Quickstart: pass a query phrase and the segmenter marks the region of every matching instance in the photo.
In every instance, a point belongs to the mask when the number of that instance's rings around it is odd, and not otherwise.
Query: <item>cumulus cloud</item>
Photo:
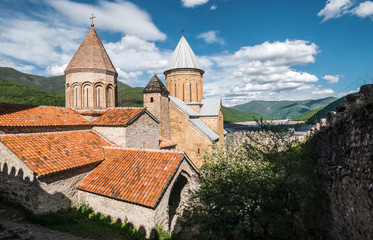
[[[55,76],[62,75],[64,74],[64,70],[65,70],[68,64],[65,64],[61,65],[51,65],[47,66],[46,71],[45,69],[46,74]]]
[[[205,77],[205,92],[206,96],[223,98],[223,103],[228,106],[245,103],[251,100],[299,100],[308,98],[323,97],[329,96],[333,94],[331,89],[325,89],[314,84],[319,80],[315,75],[307,72],[294,70],[293,66],[299,65],[303,65],[315,62],[315,57],[319,52],[317,44],[302,40],[286,40],[281,42],[266,42],[253,46],[245,46],[230,54],[226,53],[209,57],[211,64],[206,70]]]
[[[216,10],[217,8],[217,6],[215,5],[211,5],[210,10]]]
[[[337,83],[341,77],[342,77],[344,76],[336,75],[326,75],[322,78],[326,80],[327,80],[329,84]]]
[[[336,18],[340,17],[348,12],[349,8],[353,5],[351,1],[352,0],[328,0],[325,6],[318,14],[319,17],[323,17],[323,20],[321,21],[326,21],[332,18]]]
[[[202,5],[208,2],[208,0],[180,0],[182,1],[182,5],[185,7],[190,8],[200,5]]]
[[[218,35],[218,31],[211,30],[211,31],[206,32],[202,33],[197,36],[198,39],[202,39],[206,42],[212,44],[210,43],[214,43],[225,44],[225,40],[223,38],[216,36]]]
[[[120,78],[127,80],[124,82],[128,83],[129,78],[132,78],[132,83],[144,85],[151,79],[139,79],[140,75],[146,73],[150,76],[157,74],[161,75],[163,72],[171,56],[172,52],[171,50],[167,50],[159,49],[154,42],[150,42],[139,38],[138,36],[127,35],[122,37],[120,41],[107,43],[104,46],[114,65],[121,69],[125,70],[126,74],[119,74]],[[130,75],[131,72],[138,73],[135,75]]]
[[[157,28],[152,21],[150,15],[145,11],[141,9],[136,5],[130,2],[119,0],[113,2],[101,0],[97,5],[73,2],[68,0],[61,0],[59,1],[47,1],[47,3],[54,8],[61,14],[67,17],[66,19],[82,26],[88,26],[89,22],[89,17],[93,12],[96,17],[96,22],[95,27],[99,29],[126,34],[136,35],[146,40],[166,40],[166,35]]]
[[[353,13],[359,17],[363,18],[368,17],[372,17],[373,15],[373,2],[371,1],[367,1],[360,3],[357,7],[353,9]]]

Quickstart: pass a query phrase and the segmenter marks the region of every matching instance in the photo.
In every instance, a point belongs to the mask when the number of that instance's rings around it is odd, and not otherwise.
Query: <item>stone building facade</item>
[[[148,237],[154,231],[157,224],[162,225],[165,230],[179,231],[176,220],[182,213],[183,207],[188,198],[189,190],[196,187],[197,168],[184,152],[164,149],[175,149],[176,143],[170,139],[169,112],[167,108],[169,104],[168,91],[164,89],[146,92],[148,108],[117,108],[117,73],[92,25],[90,30],[65,70],[66,80],[66,107],[35,106],[11,104],[0,104],[0,195],[20,203],[32,212],[39,214],[75,205],[88,204],[96,211],[112,217],[113,221],[125,219],[136,227],[144,230]]]
[[[173,142],[177,143],[176,149],[186,152],[193,162],[199,167],[203,165],[203,157],[205,153],[210,153],[214,144],[223,145],[225,132],[223,128],[223,117],[221,99],[205,99],[203,96],[203,77],[204,71],[199,63],[197,58],[183,35],[180,40],[164,72],[166,84],[166,88],[157,76],[153,77],[143,91],[144,103],[144,107],[148,110],[160,120],[160,130],[164,136],[170,138]]]

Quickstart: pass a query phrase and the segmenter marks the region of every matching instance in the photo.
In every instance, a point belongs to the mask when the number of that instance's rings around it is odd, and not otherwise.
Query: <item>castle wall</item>
[[[72,204],[77,202],[75,186],[97,165],[66,171],[58,174],[40,178],[35,177],[33,173],[27,166],[2,144],[0,142],[0,195],[12,201],[19,203],[27,209],[36,214],[40,214],[52,211],[56,211],[63,208],[67,208]]]
[[[327,126],[315,133],[316,146],[319,168],[326,191],[328,193],[330,201],[331,224],[330,235],[335,239],[373,239],[373,226],[371,222],[373,218],[373,114],[373,84],[361,87],[359,94],[350,95],[346,97],[347,107],[339,107],[336,114],[328,113]]]
[[[202,166],[203,162],[203,156],[206,152],[209,153],[212,151],[210,146],[213,142],[189,122],[189,116],[188,116],[175,107],[171,102],[170,107],[170,128],[171,140],[177,143],[176,149],[185,152],[195,165],[198,167]]]
[[[186,102],[201,102],[203,98],[203,76],[201,70],[195,69],[176,69],[165,72],[166,80],[166,87],[170,94],[170,96],[176,97]]]
[[[131,124],[127,126],[126,131],[126,147],[142,148],[155,149],[159,149],[159,130],[158,123],[152,118],[147,114],[143,114]]]
[[[200,119],[216,133],[219,135],[219,139],[218,143],[221,144],[223,144],[224,140],[224,123],[222,110],[220,110],[218,116],[210,116],[206,117],[202,116],[198,118]]]

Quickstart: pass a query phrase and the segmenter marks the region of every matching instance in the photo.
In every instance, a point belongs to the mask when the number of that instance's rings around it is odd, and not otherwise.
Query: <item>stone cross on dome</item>
[[[92,20],[91,27],[94,27],[94,23],[93,22],[94,18],[96,18],[93,13],[92,16],[89,18]]]
[[[184,36],[184,29],[181,30],[182,36]]]

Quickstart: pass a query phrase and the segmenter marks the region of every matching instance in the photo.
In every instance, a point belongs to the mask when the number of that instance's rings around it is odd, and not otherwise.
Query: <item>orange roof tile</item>
[[[71,72],[82,71],[103,71],[117,75],[117,73],[109,57],[98,36],[94,28],[92,27],[87,34],[85,38],[72,58],[69,63],[65,71],[65,75]]]
[[[93,125],[118,126],[124,126],[131,122],[134,119],[140,115],[144,110],[144,108],[111,108],[113,109],[108,109],[104,114],[92,122]]]
[[[18,104],[0,104],[0,126],[12,127],[43,126],[61,126],[84,125],[89,125],[90,122],[71,109],[61,107],[47,106],[38,106]]]
[[[174,142],[172,142],[172,141],[161,136],[159,136],[160,144],[159,146],[162,150],[162,148],[166,148],[178,145]]]
[[[172,151],[146,150],[141,150],[117,148],[105,148],[106,160],[96,168],[86,177],[82,181],[77,187],[78,189],[112,198],[145,206],[155,208],[169,183],[175,174],[182,161],[184,154],[180,152]]]
[[[84,166],[100,162],[104,160],[104,155],[103,146],[111,146],[109,143],[99,136],[89,130],[87,131],[78,131],[64,132],[48,133],[28,134],[8,135],[0,136],[0,142],[2,143],[20,159],[33,172],[40,177],[46,175],[70,169]]]

